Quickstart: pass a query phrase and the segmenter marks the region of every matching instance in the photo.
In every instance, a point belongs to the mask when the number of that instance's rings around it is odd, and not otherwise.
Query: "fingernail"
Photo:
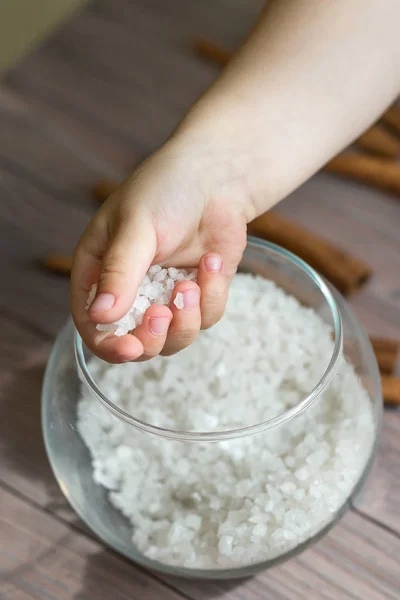
[[[91,310],[97,312],[102,312],[110,310],[114,306],[115,302],[115,296],[109,293],[100,293],[95,299],[91,306]]]
[[[149,320],[149,328],[151,332],[155,335],[164,335],[166,332],[169,326],[170,321],[169,319],[164,317],[159,317],[161,318],[153,318]]]
[[[214,272],[218,272],[221,270],[222,266],[222,258],[217,255],[210,255],[205,258],[205,266],[207,271]]]
[[[183,292],[183,299],[184,309],[187,310],[192,310],[198,308],[199,305],[200,291],[195,289],[191,289]]]

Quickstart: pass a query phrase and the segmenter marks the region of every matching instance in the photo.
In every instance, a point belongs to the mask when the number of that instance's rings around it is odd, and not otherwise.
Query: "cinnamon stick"
[[[396,105],[391,107],[382,115],[381,120],[387,125],[395,131],[400,133],[400,107]]]
[[[387,375],[383,375],[381,378],[383,399],[386,406],[400,406],[400,378]]]
[[[381,373],[386,374],[392,374],[396,367],[399,354],[400,342],[395,340],[373,337],[370,338],[379,367]]]
[[[45,268],[52,272],[64,275],[70,275],[72,269],[72,265],[73,261],[72,256],[57,254],[51,254],[45,258],[44,263]]]
[[[204,39],[197,39],[193,45],[194,51],[197,55],[214,63],[217,65],[224,66],[228,63],[232,56],[232,53],[226,50],[217,44],[211,41]]]
[[[397,158],[400,154],[400,139],[396,137],[379,125],[375,125],[369,129],[357,139],[356,144],[363,149],[373,154],[389,158]]]
[[[102,203],[118,188],[118,183],[114,181],[104,179],[99,181],[92,187],[92,193],[95,199]]]
[[[371,269],[366,263],[338,249],[330,243],[321,239],[311,232],[307,231],[290,221],[273,212],[269,212],[262,215],[248,225],[249,233],[265,239],[282,246],[300,257],[332,282],[342,293],[347,294],[356,290],[367,281],[371,274]]]
[[[376,187],[400,195],[400,164],[394,162],[388,159],[378,158],[362,155],[343,154],[338,156],[325,165],[325,169],[329,172],[344,176]]]

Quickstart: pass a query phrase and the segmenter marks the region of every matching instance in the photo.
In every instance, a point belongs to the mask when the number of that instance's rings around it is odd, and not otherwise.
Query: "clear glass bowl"
[[[42,393],[42,423],[47,454],[61,489],[72,506],[87,525],[107,544],[122,554],[140,564],[159,571],[181,576],[209,579],[225,579],[245,576],[278,563],[298,553],[324,534],[344,512],[364,482],[373,460],[382,412],[382,399],[378,367],[367,335],[344,299],[314,271],[300,259],[283,249],[255,238],[250,238],[240,266],[241,271],[260,275],[270,279],[287,292],[318,313],[330,326],[333,340],[332,351],[323,374],[314,387],[299,403],[267,421],[250,425],[234,431],[188,432],[163,429],[137,419],[121,410],[100,390],[90,372],[90,353],[84,346],[71,321],[67,323],[57,339],[47,366]],[[193,568],[189,566],[177,566],[154,560],[138,550],[132,542],[132,526],[127,519],[109,500],[109,491],[94,482],[91,457],[77,429],[77,407],[81,386],[87,386],[100,403],[109,410],[109,419],[121,419],[136,437],[155,437],[159,450],[168,452],[170,444],[186,445],[188,460],[200,444],[204,453],[212,452],[215,444],[239,443],[250,435],[264,443],[276,436],[291,436],[294,426],[309,427],[308,432],[318,437],[317,422],[312,416],[324,402],[332,402],[332,394],[338,381],[345,381],[348,374],[349,363],[366,393],[372,426],[362,449],[363,457],[358,463],[350,465],[341,494],[331,499],[330,512],[318,515],[318,494],[323,493],[323,479],[316,481],[315,496],[309,509],[318,516],[306,532],[293,539],[282,538],[264,560],[255,560],[250,550],[237,567],[214,564],[209,568]],[[264,483],[274,483],[274,475],[267,463]],[[284,497],[286,493],[279,488],[278,493]],[[232,403],[236,391],[232,388]],[[322,445],[324,441],[321,436],[318,440]],[[337,451],[346,452],[345,446]],[[210,518],[214,509],[210,507]]]

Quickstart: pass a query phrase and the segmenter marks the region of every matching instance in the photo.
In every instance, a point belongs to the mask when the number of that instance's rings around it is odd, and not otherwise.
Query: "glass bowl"
[[[342,296],[305,263],[284,249],[250,236],[239,270],[268,278],[305,306],[312,308],[330,326],[332,347],[322,374],[311,389],[293,406],[263,422],[247,424],[235,430],[190,432],[161,428],[125,412],[98,385],[90,367],[91,355],[69,320],[55,342],[47,367],[42,392],[42,421],[46,450],[56,478],[64,495],[81,518],[104,542],[125,556],[151,569],[180,576],[204,579],[223,579],[243,577],[281,562],[300,552],[327,532],[347,508],[363,484],[372,463],[381,422],[382,402],[379,372],[369,338]],[[178,495],[196,472],[195,456],[200,452],[212,469],[216,446],[240,448],[240,453],[253,452],[254,480],[236,492],[256,516],[255,520],[242,522],[240,510],[233,511],[218,535],[222,545],[218,559],[207,558],[198,566],[193,556],[184,564],[176,564],[176,547],[166,548],[162,559],[154,558],[151,551],[141,551],[132,539],[133,526],[110,500],[109,490],[94,481],[91,455],[80,434],[77,424],[77,408],[82,388],[92,394],[95,405],[101,406],[110,420],[117,419],[144,449],[153,444],[164,457],[178,446],[191,471],[174,472]],[[364,413],[354,400],[354,414],[346,414],[339,402],[336,416],[338,430],[349,425],[363,429],[363,444],[349,446],[339,436],[336,446],[328,451],[330,461],[341,461],[343,471],[338,489],[329,488],[328,474],[315,464],[324,458],[327,436],[337,435],[321,424],[320,411],[336,402],[335,385],[345,385],[358,380],[363,400]],[[307,484],[305,494],[278,479],[276,464],[290,466],[288,457],[274,455],[272,442],[275,438],[293,440],[298,436],[293,450],[303,463],[311,466],[310,471],[297,469],[297,477],[313,476],[313,484]],[[233,561],[229,546],[240,527],[253,541],[237,550]],[[190,490],[191,514],[195,514],[203,490],[194,475]],[[217,513],[219,509],[211,503],[205,507],[210,529],[220,527]],[[294,501],[289,494],[296,494],[297,512],[281,508]],[[219,485],[226,495],[232,482],[228,478]],[[254,443],[267,450],[254,454]],[[231,389],[232,402],[240,401]],[[149,466],[148,461],[143,467],[143,478]],[[233,502],[239,502],[232,490]]]

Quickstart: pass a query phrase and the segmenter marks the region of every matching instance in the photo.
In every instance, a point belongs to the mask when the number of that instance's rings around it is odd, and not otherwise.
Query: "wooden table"
[[[216,75],[216,69],[192,56],[188,46],[194,36],[207,36],[234,48],[262,5],[261,0],[98,0],[72,19],[4,79],[0,87],[0,272],[0,573],[0,598],[6,600],[48,599],[53,600],[191,599],[302,600],[387,600],[400,598],[400,413],[386,411],[380,451],[364,496],[323,541],[297,558],[246,581],[227,583],[204,583],[184,581],[147,572],[106,548],[81,524],[64,499],[50,471],[43,447],[40,422],[40,393],[43,370],[52,341],[68,314],[68,280],[44,272],[38,262],[48,251],[70,252],[96,207],[87,190],[98,176],[120,177],[143,156],[158,146],[190,105]],[[351,303],[371,333],[400,337],[400,202],[394,198],[320,173],[284,202],[279,209],[339,245],[368,260],[376,272],[372,281]]]

